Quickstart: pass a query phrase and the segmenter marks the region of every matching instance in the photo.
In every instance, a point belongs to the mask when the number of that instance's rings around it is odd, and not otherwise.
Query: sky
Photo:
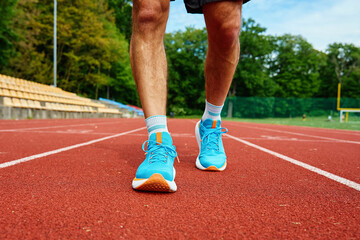
[[[279,36],[288,33],[294,35],[301,35],[318,50],[325,51],[328,45],[335,42],[348,43],[354,44],[360,48],[360,0],[252,0],[243,6],[242,15],[244,19],[251,18],[267,29],[266,34],[275,35]],[[170,3],[170,14],[166,32],[172,32],[180,30],[185,30],[186,26],[191,26],[197,28],[201,28],[205,27],[203,16],[202,14],[187,14],[182,0],[177,0]]]

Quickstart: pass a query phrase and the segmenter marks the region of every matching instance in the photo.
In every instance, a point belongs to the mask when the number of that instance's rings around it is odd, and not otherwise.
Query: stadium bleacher
[[[122,111],[118,108],[111,108],[99,102],[86,98],[78,96],[74,93],[68,92],[56,87],[46,85],[34,82],[12,77],[0,74],[0,103],[1,107],[0,116],[1,119],[5,119],[40,118],[70,118],[93,117],[122,117]]]
[[[119,108],[128,110],[129,112],[133,112],[137,114],[139,116],[144,116],[144,113],[142,109],[138,107],[130,105],[128,105],[118,102],[109,99],[103,98],[99,98],[99,99],[102,103],[111,105],[119,107]]]

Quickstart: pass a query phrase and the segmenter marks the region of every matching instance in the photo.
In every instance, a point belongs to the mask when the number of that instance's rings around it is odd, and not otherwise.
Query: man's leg
[[[225,1],[223,2],[217,2],[206,4],[203,9],[208,35],[208,49],[205,67],[206,91],[206,99],[213,104],[219,106],[223,104],[225,100],[232,81],[235,70],[238,63],[240,50],[239,36],[241,25],[241,15],[242,1]]]
[[[156,115],[166,115],[167,81],[167,64],[163,41],[167,21],[169,13],[169,0],[137,0],[133,2],[133,30],[130,47],[130,54],[132,70],[144,112],[146,118]]]
[[[137,170],[136,175],[132,183],[133,188],[137,190],[151,191],[172,192],[176,191],[177,187],[174,180],[175,176],[175,170],[173,167],[174,159],[177,155],[167,128],[166,119],[167,77],[167,64],[163,41],[167,21],[169,13],[169,0],[137,0],[133,2],[133,32],[130,47],[130,52],[131,64],[138,91],[146,119],[145,120],[150,138],[143,146],[143,150],[147,153],[144,161]]]
[[[227,167],[226,157],[221,138],[221,134],[225,133],[227,130],[221,127],[221,121],[220,114],[232,81],[235,70],[238,63],[240,50],[239,36],[241,25],[241,16],[242,0],[238,1],[226,1],[209,3],[203,6],[203,10],[208,34],[208,50],[205,65],[206,95],[206,104],[204,114],[201,120],[196,126],[195,132],[200,149],[199,155],[196,161],[196,166],[202,170],[222,171]]]

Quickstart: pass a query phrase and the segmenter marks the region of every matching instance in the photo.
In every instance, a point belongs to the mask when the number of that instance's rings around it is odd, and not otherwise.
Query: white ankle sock
[[[202,121],[206,120],[207,119],[217,120],[221,120],[221,111],[224,105],[218,106],[214,105],[210,103],[206,100],[205,110],[204,113],[202,117]]]
[[[157,116],[152,116],[145,119],[146,126],[147,126],[148,133],[149,137],[152,133],[161,132],[168,132],[167,124],[167,120],[166,116],[162,115],[155,115]]]

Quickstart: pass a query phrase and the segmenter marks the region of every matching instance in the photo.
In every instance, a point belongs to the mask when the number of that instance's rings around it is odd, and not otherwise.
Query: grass
[[[352,130],[356,130],[360,131],[360,121],[349,122],[345,123],[340,123],[338,118],[331,120],[333,121],[328,121],[326,116],[323,117],[308,117],[307,116],[306,121],[302,121],[302,117],[288,118],[276,118],[254,119],[249,119],[227,118],[222,118],[225,120],[235,121],[248,122],[259,123],[274,124],[287,125],[300,126],[313,127],[324,128],[339,129]]]
[[[319,117],[310,117],[308,116],[304,122],[301,117],[289,118],[274,118],[254,119],[232,118],[228,118],[224,117],[222,120],[257,123],[274,124],[284,125],[303,126],[309,127],[326,128],[336,129],[355,130],[360,131],[360,119],[357,119],[357,121],[351,122],[352,121],[345,123],[340,123],[338,118],[335,118],[331,121],[327,121],[327,116]],[[185,118],[200,119],[202,115],[195,115],[191,116],[178,116],[175,118]]]

